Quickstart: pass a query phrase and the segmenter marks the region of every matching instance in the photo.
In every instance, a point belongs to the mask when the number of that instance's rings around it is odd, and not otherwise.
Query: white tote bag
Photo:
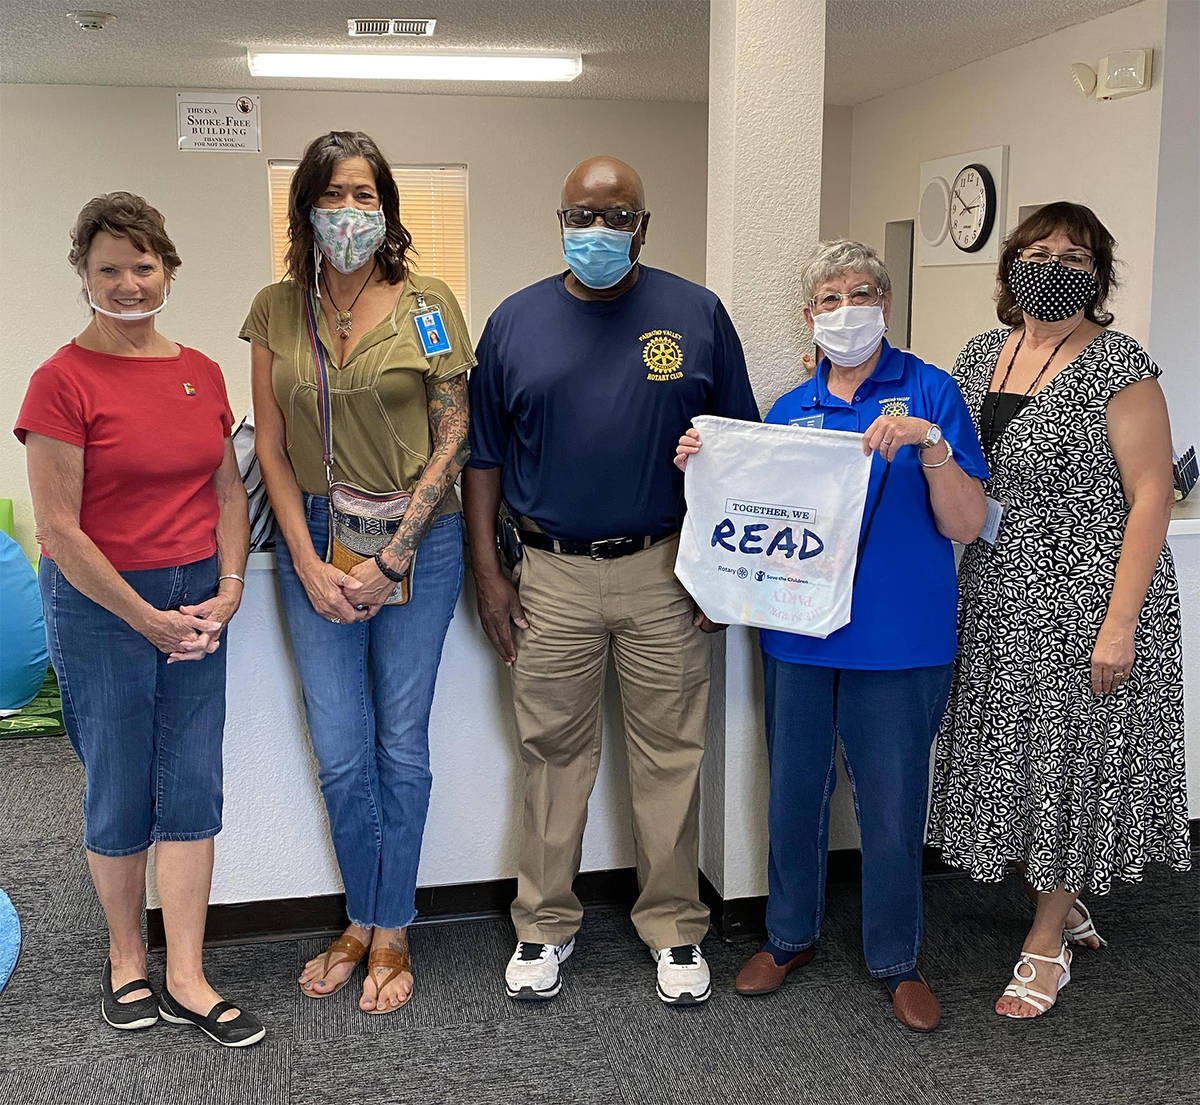
[[[713,621],[775,629],[824,638],[849,622],[859,538],[872,458],[862,452],[862,434],[791,426],[765,425],[705,415],[693,419],[703,448],[689,459],[685,472],[686,513],[674,572],[702,610]]]

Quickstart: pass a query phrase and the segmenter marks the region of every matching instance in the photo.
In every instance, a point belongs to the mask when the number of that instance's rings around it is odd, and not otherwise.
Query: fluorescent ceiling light
[[[405,53],[370,51],[346,52],[267,52],[247,51],[249,71],[255,77],[280,77],[381,80],[526,81],[571,81],[580,75],[582,67],[581,55],[475,54],[424,51]]]

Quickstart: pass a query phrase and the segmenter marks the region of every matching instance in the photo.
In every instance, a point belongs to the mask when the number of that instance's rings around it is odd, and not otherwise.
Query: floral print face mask
[[[354,272],[370,261],[385,239],[387,230],[386,218],[382,211],[365,211],[354,208],[330,209],[311,207],[309,216],[320,251],[340,273],[347,274]]]

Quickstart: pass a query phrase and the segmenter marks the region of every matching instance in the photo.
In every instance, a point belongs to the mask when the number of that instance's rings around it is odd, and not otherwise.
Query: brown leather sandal
[[[413,990],[397,1005],[379,1009],[378,994],[398,976],[406,972],[412,974],[411,956],[409,951],[397,951],[391,947],[371,949],[368,960],[368,973],[376,983],[377,996],[375,1009],[362,1011],[375,1016],[394,1012],[403,1007],[412,996]],[[377,968],[390,969],[387,977],[381,982],[375,979],[374,972]]]
[[[329,945],[324,955],[322,978],[327,977],[330,970],[334,967],[346,963],[357,965],[368,952],[368,947],[353,936],[344,934]],[[324,991],[315,991],[300,984],[301,992],[307,997],[318,1000],[331,997],[348,983],[354,972],[352,970],[341,983],[332,989]]]

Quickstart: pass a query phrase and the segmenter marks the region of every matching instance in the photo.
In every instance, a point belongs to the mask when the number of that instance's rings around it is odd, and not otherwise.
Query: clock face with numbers
[[[977,252],[987,243],[993,227],[996,211],[996,188],[991,174],[985,165],[975,163],[967,166],[958,172],[951,186],[949,231],[950,237],[956,247],[964,252]]]

